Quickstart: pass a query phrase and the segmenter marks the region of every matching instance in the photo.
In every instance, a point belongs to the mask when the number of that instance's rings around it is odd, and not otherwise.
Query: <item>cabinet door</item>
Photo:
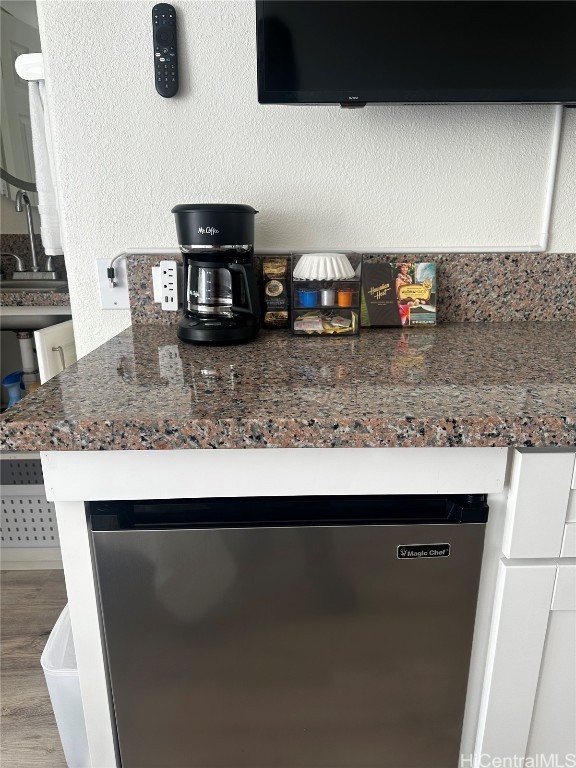
[[[572,563],[502,561],[500,565],[474,758],[464,755],[460,765],[472,765],[476,768],[500,761],[501,765],[571,765],[576,753],[576,596],[576,565]]]
[[[526,754],[535,699],[557,572],[557,564],[518,561],[510,562],[502,561],[499,567],[486,667],[473,765],[477,768],[488,764],[486,756],[510,761],[509,765],[515,765],[514,760]],[[463,766],[471,763],[462,761]]]
[[[40,378],[42,385],[77,360],[73,329],[73,322],[69,320],[34,332],[35,343],[39,366]]]
[[[576,565],[559,565],[547,630],[526,755],[534,765],[544,765],[555,756],[556,762],[548,762],[548,765],[570,765],[570,756],[576,755]]]

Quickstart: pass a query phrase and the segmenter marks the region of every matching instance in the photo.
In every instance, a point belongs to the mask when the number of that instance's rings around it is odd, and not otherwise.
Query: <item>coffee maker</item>
[[[178,337],[185,342],[200,344],[230,344],[248,342],[258,335],[260,320],[260,310],[253,259],[254,249],[254,216],[258,212],[248,205],[217,204],[182,204],[174,207],[178,239],[183,256],[185,289],[183,315],[178,324]]]

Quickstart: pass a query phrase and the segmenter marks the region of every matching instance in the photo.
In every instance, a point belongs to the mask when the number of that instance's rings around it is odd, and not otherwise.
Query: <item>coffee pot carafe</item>
[[[254,216],[258,212],[248,205],[202,204],[176,205],[171,211],[175,214],[178,239],[183,256],[185,288],[183,316],[178,323],[178,337],[183,341],[201,344],[227,344],[248,342],[258,334],[260,311],[253,260],[254,250]]]

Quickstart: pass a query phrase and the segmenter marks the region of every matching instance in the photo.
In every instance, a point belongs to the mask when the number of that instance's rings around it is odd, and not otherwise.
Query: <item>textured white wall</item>
[[[79,354],[84,354],[129,324],[127,312],[101,312],[94,264],[96,257],[109,257],[125,247],[176,246],[171,206],[184,202],[241,202],[257,207],[257,247],[457,247],[530,245],[539,242],[545,175],[548,166],[553,112],[551,107],[370,107],[355,112],[332,107],[259,106],[256,99],[255,4],[249,0],[174,0],[179,16],[181,90],[177,98],[165,101],[154,90],[151,49],[151,2],[106,0],[40,0],[39,12],[64,218],[64,241]],[[576,250],[576,230],[574,226],[576,114],[566,116],[550,250]]]

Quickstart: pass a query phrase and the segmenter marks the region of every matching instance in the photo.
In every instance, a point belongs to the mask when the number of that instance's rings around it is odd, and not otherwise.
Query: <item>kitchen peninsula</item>
[[[555,693],[541,691],[540,670],[547,670],[546,680],[570,679],[570,669],[549,669],[543,646],[548,633],[557,631],[550,616],[574,617],[570,582],[576,566],[570,543],[574,528],[574,464],[576,453],[575,322],[445,324],[431,329],[364,331],[359,339],[294,338],[284,333],[264,332],[254,343],[240,347],[200,348],[179,343],[171,326],[135,325],[79,361],[5,414],[0,423],[2,448],[13,451],[41,451],[48,498],[55,502],[93,768],[111,768],[116,762],[114,727],[109,701],[85,502],[108,500],[303,495],[424,494],[487,494],[490,510],[461,753],[529,754],[549,737],[545,718],[570,718],[572,705],[554,682]],[[567,735],[555,749],[566,748]],[[533,558],[548,558],[535,567]]]

